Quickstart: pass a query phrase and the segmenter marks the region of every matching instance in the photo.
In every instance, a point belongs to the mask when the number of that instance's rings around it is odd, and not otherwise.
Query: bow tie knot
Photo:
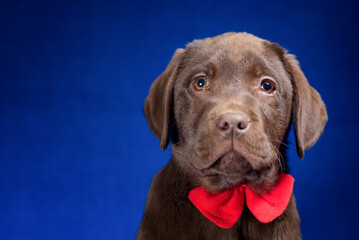
[[[293,188],[294,178],[288,174],[281,174],[279,177],[278,182],[275,188],[264,194],[259,195],[255,193],[246,185],[241,185],[227,191],[213,194],[209,192],[203,187],[196,188],[190,191],[189,198],[192,202],[202,214],[217,225],[223,228],[230,228],[237,222],[242,213],[245,204],[255,217],[262,223],[267,223],[272,221],[283,213],[289,203]]]

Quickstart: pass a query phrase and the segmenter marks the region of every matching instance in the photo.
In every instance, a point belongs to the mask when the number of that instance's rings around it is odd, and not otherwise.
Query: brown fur
[[[188,199],[189,190],[202,185],[214,193],[245,183],[256,193],[265,193],[274,187],[280,173],[286,173],[285,144],[291,121],[294,123],[298,155],[303,159],[305,150],[312,146],[318,139],[322,132],[327,119],[325,106],[317,92],[309,85],[294,56],[288,53],[278,45],[245,33],[228,33],[216,37],[193,41],[184,49],[177,50],[166,70],[154,82],[145,103],[144,111],[151,130],[160,139],[162,151],[166,148],[170,139],[170,126],[172,125],[171,143],[173,158],[154,178],[147,199],[145,213],[136,239],[301,239],[298,214],[296,208],[294,194],[284,213],[272,222],[265,224],[261,223],[245,208],[238,222],[229,229],[222,229],[204,217]],[[244,131],[236,129],[236,125],[230,125],[229,132],[224,132],[217,123],[223,118],[227,120],[231,115],[244,117],[248,122]],[[209,84],[208,89],[198,91],[193,87],[198,75],[207,77]],[[265,94],[260,87],[263,78],[272,80],[275,85],[275,93]]]

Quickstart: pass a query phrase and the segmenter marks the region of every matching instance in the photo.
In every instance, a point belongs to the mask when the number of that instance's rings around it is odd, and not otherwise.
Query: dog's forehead
[[[247,33],[228,33],[211,38],[207,38],[202,40],[196,40],[187,45],[185,56],[182,63],[187,69],[191,69],[195,72],[198,69],[207,69],[211,66],[218,69],[225,74],[231,74],[240,77],[244,75],[248,76],[257,77],[264,75],[274,76],[276,74],[284,74],[283,67],[279,55],[269,47],[271,43],[267,41]]]
[[[261,56],[265,55],[266,50],[265,45],[267,41],[246,33],[229,33],[221,35],[212,38],[208,38],[201,40],[196,40],[191,43],[187,45],[187,52],[189,57],[193,58],[194,61],[198,60],[214,62],[222,62],[226,60],[230,60],[234,62],[240,61],[243,56],[248,56],[249,52],[252,55]]]
[[[216,76],[215,81],[220,80],[223,89],[224,84],[229,89],[234,89],[233,86],[244,86],[244,84],[249,87],[258,79],[262,77],[270,77],[281,82],[278,90],[287,89],[291,88],[290,78],[283,64],[279,51],[275,51],[271,42],[257,37],[247,33],[227,33],[212,38],[208,38],[201,40],[196,40],[187,45],[183,59],[180,68],[180,74],[182,81],[178,82],[177,86],[182,86],[192,79],[200,73],[204,73],[211,77]],[[285,50],[277,46],[284,52]]]

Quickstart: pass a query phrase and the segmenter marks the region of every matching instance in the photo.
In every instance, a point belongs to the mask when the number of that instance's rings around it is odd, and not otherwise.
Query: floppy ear
[[[299,64],[294,55],[285,53],[283,59],[285,67],[291,78],[293,87],[294,98],[292,110],[292,117],[294,125],[296,140],[296,144],[298,156],[302,159],[304,158],[304,151],[311,147],[316,143],[323,131],[325,125],[328,119],[327,115],[326,108],[318,92],[310,86],[304,74],[300,69]]]
[[[173,90],[175,79],[177,75],[178,69],[185,51],[184,49],[177,49],[172,59],[166,69],[154,82],[151,87],[148,95],[145,102],[144,109],[145,116],[150,128],[156,137],[160,139],[160,146],[162,151],[165,150],[168,145],[169,141],[169,134],[171,111],[173,94]]]

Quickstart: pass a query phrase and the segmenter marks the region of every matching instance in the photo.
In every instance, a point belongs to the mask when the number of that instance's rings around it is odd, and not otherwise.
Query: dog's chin
[[[215,193],[225,191],[238,186],[242,185],[246,185],[253,191],[259,194],[264,193],[268,191],[273,188],[280,173],[274,168],[269,168],[259,172],[257,171],[250,171],[243,175],[233,176],[228,176],[224,174],[216,174],[205,176],[201,176],[200,179],[201,185],[206,188],[210,192]]]
[[[269,164],[264,167],[260,168],[253,168],[247,159],[240,154],[236,153],[230,153],[231,157],[235,156],[235,162],[228,163],[226,167],[221,168],[221,162],[217,161],[210,167],[208,169],[202,170],[199,179],[203,187],[207,188],[207,190],[214,193],[219,192],[225,191],[237,186],[245,184],[255,192],[259,194],[266,192],[274,186],[277,179],[279,175],[279,166],[276,164]],[[229,157],[229,154],[226,154],[225,157]]]

